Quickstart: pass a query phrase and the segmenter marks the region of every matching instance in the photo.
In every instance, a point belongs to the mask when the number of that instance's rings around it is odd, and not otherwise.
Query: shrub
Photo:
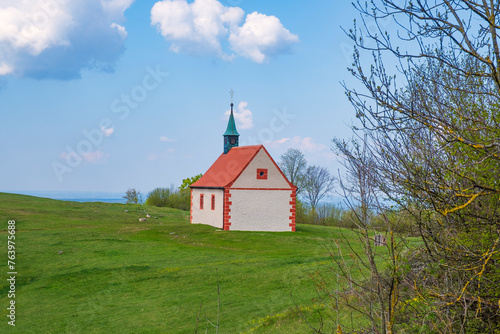
[[[151,206],[164,207],[168,207],[169,205],[170,198],[171,194],[171,190],[167,188],[156,188],[148,194],[148,197],[145,204]]]
[[[191,210],[190,209],[190,190],[188,189],[179,190],[172,186],[169,188],[157,188],[150,192],[147,199],[145,204],[150,206],[165,207],[169,207],[187,211]]]
[[[189,211],[190,209],[190,189],[182,189],[184,190],[179,190],[171,192],[170,196],[169,205],[167,206],[174,208],[182,210]]]
[[[307,224],[309,223],[309,219],[308,214],[309,209],[308,209],[306,204],[302,203],[298,198],[296,201],[296,223],[303,224]]]

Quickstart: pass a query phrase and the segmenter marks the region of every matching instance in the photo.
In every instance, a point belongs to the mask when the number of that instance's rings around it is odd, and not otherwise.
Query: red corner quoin
[[[226,231],[230,230],[230,224],[231,226],[230,219],[231,218],[230,213],[231,211],[230,206],[232,203],[230,200],[231,195],[229,189],[225,189],[224,192],[224,206],[223,225],[223,230],[227,230]]]
[[[291,214],[289,218],[291,221],[289,225],[291,227],[291,231],[295,232],[296,230],[296,190],[294,189],[291,194],[290,197],[291,197],[291,201],[289,203],[291,206],[290,210],[290,214]]]

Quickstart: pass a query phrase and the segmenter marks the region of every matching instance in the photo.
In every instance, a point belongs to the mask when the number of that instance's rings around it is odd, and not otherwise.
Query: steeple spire
[[[238,146],[239,142],[239,133],[237,132],[233,113],[233,99],[234,91],[231,89],[230,93],[231,97],[231,110],[229,119],[226,131],[223,136],[224,138],[224,154],[227,154],[232,147],[234,147]]]

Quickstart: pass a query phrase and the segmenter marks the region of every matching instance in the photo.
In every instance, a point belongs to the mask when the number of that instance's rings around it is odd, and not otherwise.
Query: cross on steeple
[[[224,138],[224,154],[227,154],[232,147],[234,147],[238,146],[239,142],[239,134],[236,129],[236,126],[233,113],[233,98],[234,92],[232,88],[230,92],[231,98],[231,104],[230,115],[226,131],[223,136]]]

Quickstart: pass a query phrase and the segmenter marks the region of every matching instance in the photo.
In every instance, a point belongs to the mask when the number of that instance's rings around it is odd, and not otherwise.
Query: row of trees
[[[332,250],[332,257],[348,289],[344,295],[332,294],[332,288],[323,290],[335,303],[342,302],[371,321],[370,332],[391,333],[400,331],[420,333],[500,333],[500,111],[500,1],[444,0],[421,0],[409,1],[373,0],[370,5],[359,2],[354,3],[362,18],[361,26],[356,26],[347,32],[356,46],[351,74],[362,84],[363,89],[345,88],[361,126],[355,127],[352,141],[334,140],[335,150],[344,157],[347,176],[341,183],[349,203],[355,208],[360,240],[364,246],[362,253],[357,252],[355,265],[347,265],[338,254],[341,250]],[[399,220],[382,216],[387,234],[387,251],[376,251],[370,241],[373,234],[368,215],[370,211],[409,217],[418,229],[422,243],[411,243],[405,234],[395,233]],[[389,19],[396,28],[395,35],[385,31]],[[353,271],[369,273],[369,277],[352,275]],[[365,67],[365,50],[371,55]]]

